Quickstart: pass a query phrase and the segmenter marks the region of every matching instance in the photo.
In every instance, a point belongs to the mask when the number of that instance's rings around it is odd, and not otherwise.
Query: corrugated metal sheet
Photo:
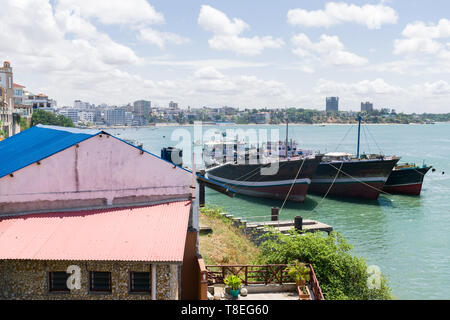
[[[68,128],[53,126],[38,125],[33,127],[0,142],[0,178],[63,150],[102,132],[98,130],[88,130],[84,129]]]
[[[62,260],[103,261],[136,261],[159,262],[182,262],[187,231],[190,209],[190,201],[184,201],[143,207],[51,213],[44,213],[5,218],[0,220],[0,259]]]

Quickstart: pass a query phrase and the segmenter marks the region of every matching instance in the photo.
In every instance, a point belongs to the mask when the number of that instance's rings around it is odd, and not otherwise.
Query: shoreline
[[[153,128],[155,129],[159,127],[192,127],[196,124],[188,124],[166,123],[159,123],[154,125],[140,126],[98,126],[80,127],[78,128],[95,129],[134,129]],[[217,124],[206,123],[201,126],[217,127],[232,126],[284,126],[284,123],[278,124],[253,124],[255,123],[243,124],[230,123],[224,124],[223,123]],[[359,123],[355,122],[356,123],[316,123],[312,124],[304,123],[289,123],[290,126],[319,126],[323,127],[328,126],[341,126],[356,125]],[[364,125],[376,126],[405,125],[424,125],[445,124],[450,122],[437,122],[433,124],[419,123],[411,123],[407,124],[397,123],[364,123]]]

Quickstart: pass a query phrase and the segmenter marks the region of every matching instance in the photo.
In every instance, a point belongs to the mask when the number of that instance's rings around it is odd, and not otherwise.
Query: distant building
[[[79,114],[78,109],[70,108],[66,108],[68,107],[58,110],[58,113],[68,118],[75,124],[77,124],[79,120]]]
[[[94,111],[90,111],[82,110],[78,112],[78,121],[87,124],[92,124],[96,121],[94,121],[95,117],[95,113]]]
[[[96,110],[95,108],[94,115],[94,123],[99,123],[103,121],[102,111],[101,110],[97,108]]]
[[[125,125],[130,126],[134,125],[133,124],[133,113],[131,112],[125,112]]]
[[[134,111],[135,115],[139,116],[143,116],[145,117],[149,115],[151,111],[151,101],[142,100],[138,100],[133,103]]]
[[[176,103],[172,101],[170,101],[169,106],[170,109],[178,109],[178,103]]]
[[[373,103],[369,102],[361,102],[361,112],[369,112],[373,111]]]
[[[116,108],[114,109],[110,109],[105,111],[105,121],[107,125],[117,125],[122,126],[120,125],[125,125],[126,121],[125,114],[126,112],[124,108]]]
[[[270,113],[266,112],[257,112],[259,113],[250,114],[249,121],[258,124],[264,124],[270,121]]]
[[[326,112],[338,112],[339,108],[339,97],[327,97],[326,100]]]
[[[75,100],[74,103],[74,108],[80,110],[90,109],[94,109],[95,107],[94,105],[87,102],[84,102],[80,100]]]

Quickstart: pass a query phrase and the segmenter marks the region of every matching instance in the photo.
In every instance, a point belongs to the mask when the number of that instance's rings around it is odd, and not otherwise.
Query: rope
[[[363,127],[363,135],[364,135],[368,150],[369,150],[369,154],[372,154],[370,146],[370,142],[367,136],[366,131],[366,129],[363,125],[362,129]]]
[[[375,144],[377,147],[381,155],[382,153],[383,155],[383,152],[381,148],[379,146],[376,140],[372,134],[368,127],[367,126],[367,131],[375,143]]]
[[[334,151],[336,152],[341,145],[342,143],[345,139],[351,130],[354,126],[352,124],[349,129],[346,134],[345,134],[343,138],[338,145]]]
[[[304,157],[301,165],[291,186],[285,198],[281,208],[279,212],[279,215],[281,215],[281,213],[287,200],[289,197],[293,187],[295,184],[301,170],[305,162],[306,157],[305,159]]]
[[[314,212],[325,199],[328,195],[334,185],[337,178],[338,177],[344,163],[345,162],[341,162],[340,168],[338,170],[336,174],[332,183],[328,189],[326,193],[319,202],[314,209],[311,210],[311,212]]]

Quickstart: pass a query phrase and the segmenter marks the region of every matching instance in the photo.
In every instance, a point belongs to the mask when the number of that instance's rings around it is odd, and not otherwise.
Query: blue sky
[[[171,99],[184,107],[190,106],[279,107],[291,106],[324,109],[325,96],[340,96],[341,110],[358,110],[361,101],[372,101],[376,108],[389,107],[405,112],[450,112],[450,4],[445,0],[422,1],[228,1],[64,0],[1,0],[0,59],[11,61],[15,74],[15,81],[35,93],[43,92],[56,99],[59,106],[72,105],[75,98],[93,103],[124,104],[139,99],[149,99],[156,105],[166,106]]]

